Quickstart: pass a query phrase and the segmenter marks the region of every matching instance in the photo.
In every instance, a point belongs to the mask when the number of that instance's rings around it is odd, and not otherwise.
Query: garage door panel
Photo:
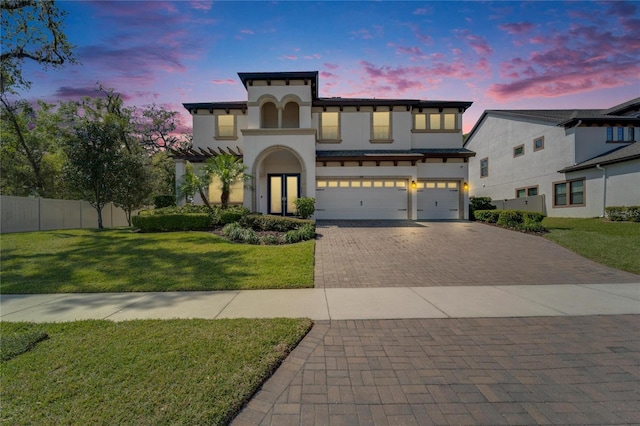
[[[417,215],[418,219],[431,219],[435,220],[442,219],[459,219],[460,199],[459,182],[455,181],[423,181],[418,183],[418,189],[416,194],[417,200]]]
[[[407,212],[408,201],[407,184],[405,180],[391,179],[381,179],[331,179],[319,180],[316,192],[317,203],[316,216],[319,219],[407,219],[408,211]]]

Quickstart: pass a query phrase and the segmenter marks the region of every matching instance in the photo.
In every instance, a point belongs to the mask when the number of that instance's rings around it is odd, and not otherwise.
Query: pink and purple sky
[[[181,104],[187,102],[246,100],[246,92],[236,72],[296,71],[320,71],[319,97],[366,97],[474,101],[464,117],[464,133],[469,131],[485,109],[607,108],[640,96],[640,2],[607,1],[508,1],[486,2],[381,1],[271,2],[221,1],[61,1],[59,7],[68,12],[64,27],[80,64],[44,70],[32,64],[25,65],[25,76],[33,82],[30,92],[22,93],[23,98],[53,101],[93,94],[97,81],[123,94],[127,104],[141,106],[155,103],[181,113],[186,131],[192,122]]]

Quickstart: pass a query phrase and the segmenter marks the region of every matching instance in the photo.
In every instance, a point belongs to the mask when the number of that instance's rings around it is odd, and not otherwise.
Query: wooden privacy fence
[[[518,210],[542,213],[546,215],[545,200],[544,195],[538,195],[532,196],[511,199],[499,200],[492,200],[491,203],[499,210]]]
[[[77,200],[65,200],[10,196],[1,195],[0,202],[1,219],[0,224],[0,233],[81,228],[98,228],[98,217],[97,212],[87,201]],[[128,226],[125,211],[109,203],[102,209],[103,227],[115,227]]]

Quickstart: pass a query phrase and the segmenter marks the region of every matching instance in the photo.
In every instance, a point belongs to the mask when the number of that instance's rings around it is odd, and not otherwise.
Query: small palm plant
[[[211,206],[205,193],[205,189],[208,187],[210,180],[209,173],[204,170],[199,174],[195,174],[193,165],[189,162],[187,162],[185,168],[185,173],[178,184],[178,191],[181,197],[184,196],[189,204],[191,203],[196,193],[198,193],[209,210],[213,211]]]
[[[235,183],[243,181],[246,188],[251,177],[246,173],[247,167],[243,164],[241,159],[231,154],[222,154],[211,158],[207,161],[204,167],[204,172],[208,174],[209,182],[212,175],[218,178],[220,183],[221,197],[221,204],[223,209],[227,209],[231,187]]]

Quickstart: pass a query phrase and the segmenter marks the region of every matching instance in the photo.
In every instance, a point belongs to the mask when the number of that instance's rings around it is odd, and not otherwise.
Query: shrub
[[[250,244],[260,244],[260,239],[257,234],[253,230],[248,228],[244,228],[236,222],[232,222],[225,225],[222,231],[224,235],[228,237],[231,241],[242,242]]]
[[[613,221],[627,221],[640,222],[640,206],[613,206],[605,208],[605,216]]]
[[[491,204],[491,197],[470,197],[469,212],[470,210],[469,218],[472,219],[475,217],[475,212],[479,210],[494,210],[497,208]],[[476,216],[475,220],[480,220]]]
[[[301,197],[294,200],[296,210],[296,214],[302,219],[308,219],[315,211],[315,198],[311,197]]]
[[[276,245],[280,244],[280,239],[275,235],[270,235],[270,234],[262,237],[262,242],[267,245]]]
[[[474,215],[475,219],[481,221],[489,223],[496,223],[499,217],[500,213],[500,211],[494,210],[478,210],[473,213],[475,214]]]
[[[217,209],[215,216],[215,222],[220,225],[225,225],[239,221],[250,213],[249,209],[241,206],[234,207],[230,207],[225,209]]]
[[[288,243],[294,243],[309,240],[315,238],[315,224],[307,223],[298,229],[289,231],[284,235],[284,241]]]
[[[501,226],[506,227],[516,228],[520,225],[524,223],[523,217],[521,212],[513,210],[501,210],[498,219],[496,223]]]
[[[312,221],[282,216],[266,215],[252,214],[244,217],[240,222],[243,226],[251,228],[257,231],[268,231],[285,232],[298,229],[299,228],[306,224],[312,224]]]
[[[176,206],[176,199],[175,195],[159,195],[154,197],[154,207],[157,209],[168,207]]]
[[[173,214],[163,214],[141,215],[132,217],[132,224],[143,232],[181,231],[200,230],[209,228],[212,224],[211,218],[209,214],[201,213],[177,213]]]

